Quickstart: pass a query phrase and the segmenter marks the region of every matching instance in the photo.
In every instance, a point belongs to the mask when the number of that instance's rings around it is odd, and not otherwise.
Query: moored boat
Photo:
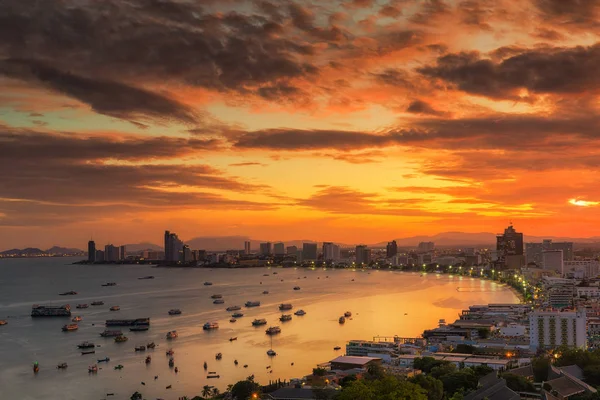
[[[128,339],[129,338],[123,335],[121,335],[116,337],[115,337],[114,341],[118,343],[122,343],[127,341]]]
[[[222,358],[222,352],[221,354],[220,352],[216,354],[215,357],[216,360],[221,360]]]
[[[242,313],[236,313],[232,314],[232,317],[235,318],[239,318],[244,316],[244,314]]]
[[[267,352],[267,355],[272,356],[276,356],[277,354],[273,349],[269,349]]]
[[[122,331],[120,330],[106,330],[101,333],[100,332],[100,336],[105,337],[115,337],[122,336]]]
[[[39,364],[36,360],[36,362],[34,362],[33,367],[33,371],[34,373],[38,373],[39,371]]]
[[[305,315],[307,313],[304,310],[300,309],[301,310],[297,310],[294,314],[294,315],[301,316]]]
[[[0,326],[6,325],[9,323],[5,320],[0,320]]]
[[[340,350],[342,348],[339,346],[335,346],[334,349],[336,351]]]
[[[213,301],[213,304],[223,304],[226,302],[222,299],[217,299]]]
[[[107,283],[100,285],[104,287],[112,286],[114,286],[118,285],[114,282],[107,282]]]
[[[232,341],[236,341],[237,339],[237,337],[232,337],[228,340],[231,342]]]
[[[299,290],[302,289],[298,286],[296,286],[292,289],[297,290]]]
[[[103,362],[109,362],[110,360],[110,358],[108,357],[106,357],[102,359],[98,359],[97,361],[98,363]]]
[[[214,294],[210,297],[213,299],[221,299],[223,296],[220,294]]]
[[[68,292],[59,293],[60,296],[75,295],[76,295],[79,293],[75,291],[66,291]]]
[[[69,366],[68,365],[65,361],[65,363],[61,363],[57,365],[57,369],[65,369]]]
[[[169,349],[166,353],[167,356],[172,356],[174,355],[174,351],[171,349]]]
[[[181,310],[179,309],[172,309],[168,311],[168,314],[171,315],[178,315],[182,314]]]
[[[178,337],[178,335],[177,331],[173,330],[174,331],[171,331],[166,334],[166,338],[169,339],[174,339]]]
[[[207,375],[207,378],[210,379],[214,378],[216,379],[220,378],[220,375],[214,374],[210,375]]]
[[[118,311],[120,310],[120,306],[112,306],[111,308],[110,306],[110,311]]]
[[[269,291],[266,290],[264,291],[263,292],[264,295],[269,294]]]
[[[87,350],[85,351],[81,351],[81,355],[95,354],[95,350]]]
[[[82,319],[82,317],[80,316],[75,316],[72,320],[72,322],[80,322]]]
[[[260,301],[247,301],[245,304],[246,307],[255,307],[260,306]]]
[[[145,363],[148,364],[151,362],[151,356],[147,356],[145,360]]]
[[[226,308],[226,311],[234,311],[241,310],[241,307],[236,305],[234,306],[230,306]]]
[[[208,281],[206,282],[204,282],[205,287],[206,286],[210,286],[214,284],[213,283]]]
[[[345,318],[344,316],[340,316],[338,321],[340,324],[344,324],[346,319]]]
[[[156,277],[152,276],[143,276],[145,277],[140,277],[137,279],[142,280],[149,279],[153,279]]]
[[[135,349],[136,352],[141,351],[145,351],[146,349],[147,348],[143,345],[139,345],[141,346],[136,346]]]
[[[98,372],[98,368],[96,364],[92,365],[88,367],[88,372],[91,373],[96,373]]]
[[[169,360],[168,366],[169,364],[169,368],[170,366],[171,368],[174,367],[174,360],[175,359],[171,358]]]
[[[78,309],[85,309],[89,307],[89,305],[87,304],[77,304],[76,307]]]
[[[114,367],[115,370],[120,370],[124,368],[124,366],[120,364]]]
[[[69,325],[65,325],[62,327],[62,331],[68,332],[77,330],[78,329],[78,325],[76,324],[67,324]]]
[[[293,308],[292,304],[288,303],[283,303],[279,305],[279,310],[291,310]]]
[[[237,322],[237,319],[233,318],[230,318],[230,323],[234,323]]]
[[[253,326],[257,326],[266,325],[267,323],[266,319],[255,319],[252,323]]]
[[[106,320],[105,325],[108,326],[149,326],[150,324],[150,318],[139,318],[135,319],[116,319]]]
[[[91,305],[94,306],[99,306],[104,305],[104,302],[102,301],[95,301],[91,302]]]
[[[345,317],[347,318],[352,316],[352,313],[350,311],[346,311],[344,314],[344,318]]]
[[[216,322],[207,322],[203,325],[203,329],[206,330],[210,330],[217,329],[219,328],[219,324]]]
[[[156,346],[154,342],[151,342],[149,343],[145,346],[149,349],[154,349]]]
[[[76,346],[81,349],[94,348],[95,346],[95,344],[91,342],[87,341],[85,341],[81,343]]]
[[[135,332],[148,331],[149,329],[149,327],[147,326],[143,326],[144,325],[140,326],[134,326],[129,329],[130,331]]]
[[[282,322],[286,322],[292,320],[292,315],[290,314],[284,314],[278,319]]]
[[[266,330],[266,334],[271,335],[273,335],[281,333],[281,331],[280,327],[276,326],[272,327],[270,327]]]
[[[57,306],[46,306],[36,304],[32,306],[31,317],[71,317],[71,309],[69,305]]]

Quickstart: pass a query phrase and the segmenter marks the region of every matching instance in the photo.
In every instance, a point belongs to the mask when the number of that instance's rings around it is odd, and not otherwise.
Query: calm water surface
[[[440,317],[453,322],[460,310],[470,305],[497,302],[518,302],[517,297],[506,287],[492,282],[456,276],[378,271],[355,271],[266,268],[234,270],[216,269],[168,269],[145,266],[93,266],[71,265],[70,258],[0,260],[0,319],[7,319],[10,324],[0,327],[0,399],[104,399],[107,393],[115,393],[113,399],[128,399],[136,389],[147,398],[175,399],[179,396],[200,394],[202,386],[209,384],[222,389],[254,373],[259,383],[307,375],[316,364],[328,361],[343,353],[332,348],[352,339],[370,339],[376,335],[415,337],[427,328],[435,327]],[[100,338],[105,319],[151,317],[151,326],[148,332],[129,332],[127,328],[121,328],[130,341],[120,344],[114,343],[113,338]],[[31,304],[70,304],[74,315],[82,315],[78,331],[65,333],[60,328],[69,321],[65,318],[31,319]],[[266,318],[270,325],[279,325],[283,332],[273,338],[273,347],[279,354],[272,359],[265,354],[272,344],[265,332],[267,326],[253,327],[250,322],[255,318]],[[291,302],[296,310],[302,307],[308,314],[284,323],[279,322],[278,303]],[[242,304],[249,300],[261,301],[261,307],[241,310],[246,315],[233,324],[225,307]],[[97,344],[96,354],[82,356],[76,345],[86,339]],[[111,360],[96,374],[88,375],[87,367],[107,355]],[[169,368],[165,350],[174,349],[178,375]],[[77,303],[89,303],[102,299],[106,305],[80,310],[74,309]],[[157,349],[136,354],[133,347],[155,341]],[[208,332],[201,329],[206,321],[218,321],[220,329]],[[221,379],[207,379],[202,364],[208,361],[208,371],[217,371]],[[343,325],[338,324],[338,318],[348,309],[354,316]],[[180,338],[167,342],[164,335],[171,330],[177,330]],[[214,305],[210,295],[222,294],[226,304]],[[179,316],[168,316],[170,308],[180,308],[184,313]],[[58,296],[59,291],[79,291],[77,296]],[[33,361],[39,361],[41,370],[36,376],[32,371]],[[56,364],[67,361],[68,370],[56,370]],[[102,282],[118,282],[116,287],[101,287]],[[155,275],[155,280],[137,280],[145,275]],[[120,312],[108,311],[112,305],[120,305]],[[143,363],[147,354],[153,356],[150,364]],[[117,364],[125,365],[121,372],[112,369]],[[223,359],[217,362],[214,355],[223,352]],[[204,281],[212,281],[214,286],[203,286]],[[238,337],[237,341],[229,342],[229,337]]]

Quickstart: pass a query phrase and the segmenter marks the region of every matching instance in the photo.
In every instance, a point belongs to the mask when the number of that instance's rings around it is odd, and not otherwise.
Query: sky
[[[353,243],[373,243],[395,238],[451,231],[500,232],[511,222],[524,234],[587,237],[600,235],[599,134],[600,1],[552,0],[78,0],[5,0],[0,7],[0,248],[62,245],[84,248],[88,239],[116,243],[159,242],[166,228],[183,237],[241,235],[267,240],[313,239]]]

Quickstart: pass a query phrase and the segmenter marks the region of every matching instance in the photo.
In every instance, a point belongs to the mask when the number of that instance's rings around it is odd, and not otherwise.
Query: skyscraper
[[[286,250],[286,254],[289,256],[293,256],[296,257],[297,255],[298,250],[297,246],[287,246]]]
[[[280,242],[276,242],[273,247],[274,255],[278,256],[282,256],[285,255],[285,247],[284,243]]]
[[[511,224],[509,225],[502,234],[497,235],[497,249],[499,267],[502,267],[510,269],[517,269],[523,266],[525,262],[523,254],[523,234],[516,231]]]
[[[316,261],[317,259],[317,243],[303,243],[302,256],[302,261]]]
[[[126,246],[123,245],[119,247],[119,251],[120,255],[119,259],[121,260],[125,260],[127,256],[126,251]]]
[[[88,243],[88,262],[92,263],[96,261],[96,249],[95,242],[92,240],[91,239]]]
[[[386,249],[386,258],[391,258],[397,254],[398,252],[398,248],[397,244],[395,240],[388,242]]]
[[[554,242],[550,239],[546,239],[541,243],[526,243],[525,247],[526,261],[528,263],[534,263],[539,266],[543,265],[542,264],[542,252],[549,250],[562,250],[563,257],[563,261],[573,261],[573,242]]]
[[[245,241],[244,244],[244,251],[245,255],[249,255],[251,252],[251,242],[249,241]]]
[[[165,231],[164,243],[165,253],[165,261],[170,262],[179,262],[183,257],[183,243],[176,234],[169,231]]]
[[[324,242],[323,245],[323,260],[326,261],[338,261],[340,258],[340,247],[337,245],[331,242]]]
[[[272,253],[272,247],[271,242],[260,243],[260,254],[263,255],[271,255]]]
[[[119,248],[111,244],[107,244],[109,245],[105,245],[104,256],[104,261],[109,262],[115,262],[119,260]]]
[[[360,264],[368,265],[371,261],[371,250],[365,245],[358,245],[355,249],[355,254],[356,264],[362,265]]]

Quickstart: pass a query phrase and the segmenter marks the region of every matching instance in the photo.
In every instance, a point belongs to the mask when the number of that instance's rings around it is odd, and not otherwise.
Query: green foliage
[[[534,376],[534,382],[540,382],[548,380],[548,374],[550,366],[550,362],[548,358],[543,357],[539,357],[532,360],[532,365]]]
[[[419,374],[408,380],[418,385],[426,390],[428,400],[441,400],[443,397],[443,385],[441,381],[433,377],[422,374]]]
[[[509,373],[507,373],[502,376],[506,381],[507,386],[514,391],[519,392],[536,392],[535,386],[528,380],[524,377]]]
[[[419,386],[410,382],[391,376],[387,376],[381,379],[368,381],[364,380],[356,381],[351,383],[346,387],[342,389],[336,400],[354,400],[358,399],[365,400],[394,400],[398,399],[409,400],[428,400],[426,390]]]
[[[231,392],[233,399],[238,400],[246,400],[250,399],[253,393],[259,393],[260,385],[253,381],[254,377],[250,376],[253,378],[242,381],[237,382],[232,388]]]
[[[600,400],[600,392],[595,392],[597,393],[587,393],[575,396],[569,398],[569,400]]]
[[[423,357],[419,358],[414,358],[414,368],[422,371],[427,374],[430,373],[433,368],[439,366],[443,365],[452,364],[450,362],[441,360],[437,360],[432,357]]]
[[[327,371],[323,368],[319,368],[321,367],[317,368],[313,368],[313,375],[316,376],[325,376],[326,372]]]
[[[464,398],[464,392],[461,390],[458,391],[453,394],[455,395],[451,395],[453,396],[448,399],[450,400],[463,400]]]
[[[456,353],[469,354],[473,354],[475,349],[474,346],[466,344],[458,344],[454,350],[451,352]]]
[[[478,378],[472,368],[466,368],[440,377],[440,379],[443,383],[444,391],[449,394],[453,394],[461,389],[467,392],[477,388],[478,382]]]
[[[491,367],[485,365],[481,365],[479,366],[471,367],[471,368],[475,374],[478,380],[494,371]]]
[[[585,367],[584,366],[583,370],[585,381],[589,384],[593,386],[600,386],[600,365],[589,365]]]
[[[432,368],[430,372],[430,375],[438,379],[443,376],[448,375],[456,371],[457,367],[452,363],[448,363],[446,364],[442,364]]]
[[[345,376],[340,382],[340,386],[345,387],[349,385],[352,382],[356,381],[357,379],[356,375],[347,375],[349,376]]]
[[[488,338],[490,334],[490,330],[485,328],[480,328],[476,331],[478,331],[479,337],[483,339],[487,339]]]
[[[366,378],[371,379],[382,379],[385,375],[385,371],[381,365],[381,364],[377,363],[373,363],[367,367],[367,373]]]

